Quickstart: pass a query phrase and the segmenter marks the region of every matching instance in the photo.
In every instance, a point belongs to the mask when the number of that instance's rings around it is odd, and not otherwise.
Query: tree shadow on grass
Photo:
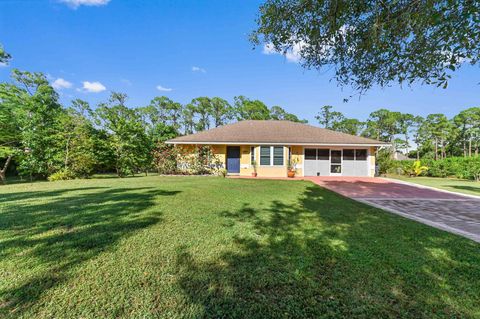
[[[107,189],[107,187],[83,187],[79,188],[69,188],[59,189],[48,191],[30,191],[22,192],[4,193],[0,194],[0,199],[5,202],[21,201],[26,199],[31,200],[36,200],[44,198],[47,199],[60,196],[64,194],[73,192],[77,191],[81,192],[90,191],[95,191],[103,189]],[[50,181],[45,183],[51,183]]]
[[[179,284],[190,303],[200,310],[200,317],[257,318],[307,318],[332,317],[391,318],[474,317],[479,289],[478,276],[480,272],[480,257],[475,243],[355,202],[316,186],[309,186],[295,204],[273,200],[266,209],[257,209],[246,204],[239,210],[222,212],[226,227],[250,227],[248,234],[234,236],[235,246],[215,260],[198,261],[186,246],[179,249],[177,259]]]
[[[464,190],[479,194],[480,196],[480,186],[473,186],[455,185],[446,185],[443,187],[450,187],[455,189]]]
[[[0,293],[0,313],[19,316],[30,306],[36,303],[46,291],[71,278],[70,270],[114,246],[119,240],[140,230],[151,226],[161,221],[161,212],[154,209],[156,196],[173,196],[180,191],[166,191],[148,187],[131,189],[126,188],[104,189],[100,187],[66,189],[44,192],[28,192],[8,194],[2,194],[3,199],[10,205],[4,205],[0,211],[0,254],[0,259],[21,265],[18,275],[26,277],[20,280],[10,275],[11,281]],[[23,271],[28,273],[29,269],[36,269],[33,275],[20,273]]]

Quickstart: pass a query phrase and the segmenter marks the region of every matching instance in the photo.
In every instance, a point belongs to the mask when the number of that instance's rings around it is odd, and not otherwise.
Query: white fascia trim
[[[279,143],[257,142],[185,142],[181,141],[179,142],[167,141],[166,144],[178,144],[209,145],[262,145],[266,146],[277,145],[283,146],[287,145],[296,146],[333,146],[340,147],[338,146],[354,147],[365,146],[363,147],[376,146],[388,146],[391,144],[376,144],[372,143],[368,144],[354,143],[346,144],[324,143],[291,143],[287,142],[283,143]]]

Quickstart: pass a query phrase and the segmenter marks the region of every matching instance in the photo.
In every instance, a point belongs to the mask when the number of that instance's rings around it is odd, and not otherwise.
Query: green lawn
[[[480,182],[478,182],[453,178],[447,178],[425,177],[410,177],[400,176],[394,175],[396,176],[389,176],[389,177],[397,179],[422,185],[433,187],[455,192],[468,194],[480,196]]]
[[[8,185],[0,189],[0,317],[5,318],[197,318],[201,317],[232,318],[317,318],[321,317],[400,318],[480,318],[480,244],[344,198],[307,182],[289,181],[222,179],[218,177],[163,177],[153,176],[121,179],[112,178],[58,182]]]

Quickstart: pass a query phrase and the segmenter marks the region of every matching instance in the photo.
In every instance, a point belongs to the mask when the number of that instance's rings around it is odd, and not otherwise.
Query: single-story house
[[[375,176],[375,152],[378,147],[387,145],[387,143],[372,139],[347,134],[296,122],[272,120],[247,120],[214,128],[204,131],[171,139],[166,142],[182,148],[187,152],[192,151],[200,145],[209,145],[231,175],[250,176],[254,169],[253,164],[256,163],[258,176],[273,177],[287,177],[287,163],[295,163],[296,176]]]

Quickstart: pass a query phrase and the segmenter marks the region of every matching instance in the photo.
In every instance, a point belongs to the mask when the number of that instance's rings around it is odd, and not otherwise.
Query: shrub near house
[[[187,152],[183,149],[174,147],[164,143],[159,143],[153,154],[154,164],[159,174],[171,175],[174,174],[191,175],[222,174],[221,170],[223,167],[218,158],[213,152],[211,146],[202,146]]]
[[[436,160],[421,160],[422,166],[427,166],[428,170],[423,172],[421,176],[438,177],[455,177],[464,179],[480,181],[480,156],[478,157],[454,157]],[[396,173],[407,174],[411,171],[412,161],[395,161],[392,168],[389,169],[389,173]]]

